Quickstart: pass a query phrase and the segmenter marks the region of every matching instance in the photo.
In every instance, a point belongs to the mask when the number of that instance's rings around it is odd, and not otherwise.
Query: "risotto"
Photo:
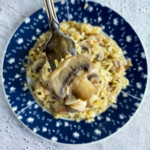
[[[56,118],[68,118],[76,120],[76,121],[83,120],[90,122],[94,121],[94,117],[99,114],[106,110],[112,103],[116,103],[116,100],[118,95],[122,89],[129,85],[129,80],[125,77],[126,73],[126,70],[132,65],[130,61],[125,59],[123,55],[122,49],[117,45],[115,41],[102,34],[100,27],[94,26],[84,23],[77,23],[73,21],[59,23],[62,32],[70,37],[74,40],[76,47],[77,52],[77,56],[66,55],[61,59],[61,63],[55,60],[56,68],[53,72],[51,70],[45,54],[46,53],[42,52],[43,46],[49,38],[51,33],[49,31],[43,34],[38,38],[36,43],[33,48],[29,51],[29,60],[27,66],[27,75],[34,83],[32,86],[32,91],[37,101]]]

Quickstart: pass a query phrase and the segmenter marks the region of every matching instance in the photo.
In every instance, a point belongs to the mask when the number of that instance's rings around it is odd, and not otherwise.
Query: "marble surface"
[[[65,145],[53,143],[34,134],[24,127],[17,119],[12,112],[8,105],[3,93],[1,77],[0,78],[0,150],[32,150],[36,149],[47,150],[71,150],[75,149],[80,150],[87,150],[91,149],[96,150],[131,150],[150,150],[150,125],[149,127],[150,119],[149,115],[150,113],[150,95],[149,91],[150,87],[150,76],[148,76],[148,89],[143,100],[142,104],[135,115],[120,131],[109,137],[105,139],[94,144],[82,145]],[[150,67],[150,41],[150,26],[149,28],[150,20],[150,1],[148,0],[112,0],[95,0],[103,5],[111,8],[117,12],[125,18],[133,27],[139,36],[142,42],[149,60],[147,61]],[[1,58],[4,54],[5,48],[9,39],[12,34],[14,30],[22,21],[26,17],[35,11],[43,6],[43,0],[21,0],[23,1],[17,0],[0,0],[0,54]],[[0,60],[0,70],[2,70],[2,58]]]

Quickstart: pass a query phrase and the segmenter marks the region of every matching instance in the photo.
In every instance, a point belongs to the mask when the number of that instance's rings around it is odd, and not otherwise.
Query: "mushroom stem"
[[[76,77],[75,79],[72,86],[72,95],[73,93],[76,97],[81,99],[84,100],[90,99],[92,95],[96,93],[96,91],[97,91],[95,86],[88,80],[86,75],[82,75],[84,76]]]

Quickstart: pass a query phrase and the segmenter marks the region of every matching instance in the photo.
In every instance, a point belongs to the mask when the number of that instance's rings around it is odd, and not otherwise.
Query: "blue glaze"
[[[71,144],[78,144],[94,142],[109,136],[115,132],[125,124],[133,115],[137,109],[142,100],[143,95],[146,87],[147,77],[147,65],[144,50],[140,41],[137,35],[129,24],[120,16],[112,10],[97,3],[92,2],[88,2],[88,7],[85,9],[83,9],[85,2],[84,0],[68,1],[69,12],[70,12],[69,18],[78,22],[87,22],[93,25],[97,25],[101,27],[108,35],[114,39],[123,50],[126,57],[132,59],[133,66],[127,72],[127,77],[130,81],[130,85],[124,90],[119,94],[117,104],[113,104],[109,109],[100,115],[95,118],[95,122],[89,124],[84,121],[78,123],[74,121],[65,120],[61,119],[55,119],[48,113],[41,108],[33,98],[28,89],[24,87],[24,83],[26,83],[26,69],[23,64],[26,62],[28,50],[34,45],[38,36],[49,29],[46,14],[44,9],[39,10],[33,14],[22,23],[17,29],[11,39],[8,45],[5,56],[4,61],[3,71],[4,87],[8,101],[12,109],[19,119],[30,129],[34,132],[44,137],[56,142]],[[66,3],[63,1],[55,3],[55,5],[59,21],[68,20]]]

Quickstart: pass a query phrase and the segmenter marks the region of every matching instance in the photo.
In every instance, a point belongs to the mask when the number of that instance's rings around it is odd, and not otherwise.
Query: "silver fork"
[[[51,35],[49,39],[44,46],[44,48],[43,50],[46,54],[46,56],[52,71],[54,71],[56,67],[55,62],[54,63],[55,59],[57,59],[59,63],[63,57],[67,54],[71,54],[72,56],[77,55],[75,44],[73,40],[69,37],[63,34],[60,30],[59,22],[58,22],[54,6],[53,0],[44,0],[44,2],[48,18],[49,22],[50,32],[51,30]]]

